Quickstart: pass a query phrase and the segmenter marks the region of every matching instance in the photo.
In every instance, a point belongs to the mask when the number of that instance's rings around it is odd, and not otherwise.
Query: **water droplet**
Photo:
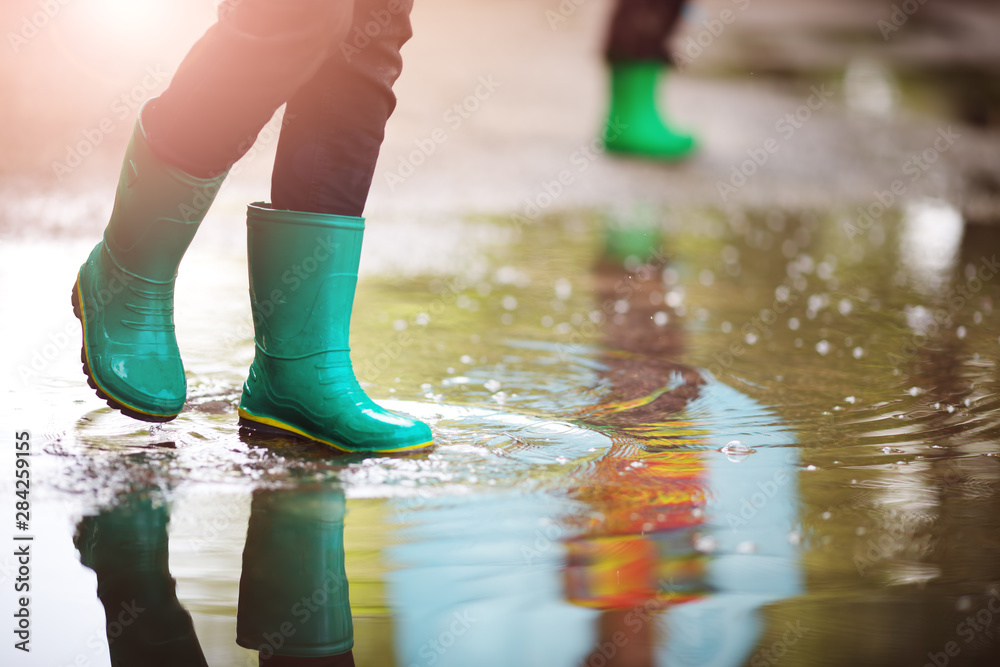
[[[860,359],[864,355],[864,351],[862,347],[858,346],[853,349],[852,354],[855,359]]]
[[[811,465],[807,465],[805,469],[807,471],[813,471],[817,470],[817,467],[815,465],[809,464]]]
[[[824,356],[828,354],[831,347],[829,342],[825,340],[820,340],[816,345],[816,349],[819,354]]]
[[[502,386],[500,382],[494,379],[490,379],[483,385],[486,389],[492,393],[499,391]]]
[[[511,295],[508,295],[503,297],[501,304],[504,309],[510,311],[517,309],[518,303],[517,298]]]
[[[713,552],[718,548],[718,543],[716,539],[709,535],[698,535],[695,540],[694,547],[699,552],[708,554]]]
[[[959,339],[963,339],[966,337],[967,331],[965,326],[959,326],[956,330],[956,335]]]
[[[667,313],[663,311],[657,311],[653,316],[653,320],[656,325],[661,327],[666,325],[669,321],[669,317]]]
[[[848,403],[853,404],[857,403],[858,399],[854,396],[849,396],[844,399]]]
[[[756,544],[750,541],[744,541],[739,543],[736,547],[737,553],[744,554],[754,554],[757,550]]]
[[[798,330],[800,326],[800,322],[797,318],[793,317],[788,320],[788,326],[790,330]]]
[[[474,363],[474,359],[470,356],[468,355],[462,355],[460,358],[460,362],[464,364],[470,365]]]
[[[738,463],[743,461],[751,454],[755,452],[754,450],[740,440],[732,440],[719,450],[721,452],[725,454],[730,461]]]
[[[888,454],[892,452],[892,448],[888,446],[886,446],[881,449],[881,451],[884,453]]]
[[[569,280],[565,278],[559,278],[555,284],[555,290],[557,298],[561,300],[565,300],[569,299],[572,293],[572,286]]]
[[[826,511],[821,514],[822,519],[824,520],[828,520],[832,517],[832,513],[830,511]]]

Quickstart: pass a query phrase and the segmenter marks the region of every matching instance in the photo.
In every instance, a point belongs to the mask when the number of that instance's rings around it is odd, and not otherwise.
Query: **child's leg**
[[[273,205],[251,205],[248,214],[248,254],[256,352],[242,396],[239,411],[242,425],[258,430],[270,428],[295,433],[342,450],[374,452],[409,450],[430,446],[433,437],[426,424],[386,410],[374,403],[359,386],[351,362],[348,339],[364,225],[361,217],[384,132],[384,126],[396,102],[391,88],[401,69],[400,48],[410,35],[409,0],[360,0],[355,7],[355,28],[312,78],[289,102],[272,180]],[[365,378],[372,382],[379,371],[368,363]],[[352,39],[359,32],[371,41]]]
[[[400,49],[412,34],[409,16],[413,0],[357,0],[354,10],[354,25],[343,42],[334,50],[312,78],[289,99],[272,176],[272,205],[278,209],[354,216],[362,216],[387,122],[397,102],[392,88],[402,69]]]
[[[353,0],[227,0],[219,7],[219,19],[194,46],[179,67],[168,88],[143,117],[153,150],[170,164],[196,176],[212,176],[224,172],[251,147],[258,133],[282,104],[311,79],[347,33],[352,21]]]
[[[607,39],[605,50],[606,59],[610,62],[635,61],[656,61],[666,64],[671,64],[672,60],[666,44],[680,18],[686,0],[618,0]]]
[[[619,0],[608,36],[605,53],[611,72],[611,103],[604,135],[608,150],[645,155],[666,160],[684,158],[695,149],[694,139],[689,135],[675,130],[664,120],[657,107],[657,92],[662,76],[674,62],[666,44],[680,18],[684,0]]]

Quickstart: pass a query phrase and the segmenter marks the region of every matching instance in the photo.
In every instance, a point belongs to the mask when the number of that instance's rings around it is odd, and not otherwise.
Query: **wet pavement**
[[[998,188],[995,13],[975,2],[927,4],[884,38],[877,22],[892,15],[892,3],[707,2],[693,9],[679,44],[707,44],[671,83],[668,107],[703,138],[703,151],[688,164],[667,166],[608,157],[591,140],[601,120],[603,73],[596,57],[605,4],[449,2],[422,3],[372,196],[351,340],[356,374],[377,401],[430,422],[437,446],[430,453],[377,458],[335,455],[312,444],[240,433],[235,409],[253,349],[244,246],[244,206],[265,196],[275,137],[266,134],[224,188],[181,267],[177,290],[177,333],[188,376],[188,404],[176,421],[150,426],[113,412],[87,388],[79,363],[79,328],[69,305],[74,274],[105,223],[128,123],[119,121],[93,156],[59,182],[52,170],[68,142],[37,130],[8,145],[40,154],[4,171],[0,255],[5,457],[0,495],[9,511],[0,535],[0,616],[14,619],[18,570],[14,536],[30,535],[30,655],[17,652],[12,630],[0,646],[4,665],[256,665],[256,650],[343,642],[349,607],[358,665],[991,665],[1000,662],[1000,493]],[[75,109],[98,127],[117,91],[130,89],[151,64],[180,56],[160,46],[80,95]],[[15,529],[15,444],[27,430],[32,454],[29,529]],[[60,116],[76,136],[72,103],[37,117],[22,92],[20,114],[59,137]],[[69,14],[19,54],[36,69],[56,29],[69,35]],[[729,7],[738,19],[714,36],[711,21]],[[204,25],[211,13],[193,0],[183,6]],[[571,170],[570,184],[553,189],[561,170]]]

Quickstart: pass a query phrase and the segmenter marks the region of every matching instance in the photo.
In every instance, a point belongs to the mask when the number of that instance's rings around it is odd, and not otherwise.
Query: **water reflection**
[[[239,590],[236,643],[257,652],[260,665],[277,666],[327,665],[353,666],[354,633],[348,593],[343,536],[345,501],[340,485],[325,484],[288,489],[258,489],[253,495]],[[168,540],[169,506],[156,490],[126,495],[114,505],[80,521],[74,540],[83,564],[97,573],[97,594],[105,610],[111,665],[126,667],[208,665],[188,612],[180,605],[168,566]]]
[[[760,607],[803,592],[798,552],[797,452],[792,435],[762,406],[693,368],[674,361],[683,350],[683,333],[677,313],[664,304],[663,264],[656,233],[630,228],[608,240],[613,256],[594,271],[595,302],[605,305],[600,345],[563,350],[576,355],[592,351],[593,383],[604,388],[602,402],[579,410],[575,421],[608,437],[611,443],[594,459],[576,458],[557,494],[497,493],[490,497],[435,502],[405,513],[407,542],[392,549],[399,566],[391,585],[401,620],[396,649],[404,663],[455,665],[545,664],[550,665],[739,665],[749,659],[765,625]],[[719,450],[737,436],[747,445],[739,455],[726,455]]]
[[[104,509],[98,515],[83,518],[78,525],[74,541],[82,563],[97,574],[97,594],[105,610],[107,635],[112,666],[146,666],[207,665],[189,614],[178,601],[175,584],[168,567],[168,534],[169,511],[160,494],[151,491],[134,493],[121,498],[118,504]]]

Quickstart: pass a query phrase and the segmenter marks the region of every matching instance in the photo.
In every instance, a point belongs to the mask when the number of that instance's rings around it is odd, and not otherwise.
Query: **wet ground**
[[[5,133],[23,168],[4,167],[0,254],[5,454],[0,494],[10,511],[0,538],[0,616],[13,619],[18,568],[13,536],[31,534],[31,655],[16,652],[11,631],[0,647],[3,665],[157,664],[251,665],[257,654],[236,644],[237,629],[264,628],[263,651],[294,645],[321,625],[328,642],[340,640],[349,604],[358,665],[993,665],[1000,660],[1000,423],[997,410],[1000,321],[996,15],[977,2],[928,3],[884,38],[878,22],[892,15],[891,3],[710,2],[693,9],[679,45],[708,43],[670,84],[669,107],[704,138],[701,155],[679,167],[613,159],[589,145],[604,103],[597,51],[604,4],[440,2],[422,4],[372,197],[351,341],[357,374],[373,398],[431,423],[437,445],[431,453],[381,458],[338,456],[311,445],[239,432],[235,408],[253,349],[244,253],[243,206],[266,195],[273,136],[262,140],[224,189],[181,268],[177,299],[178,338],[188,374],[189,404],[174,422],[150,427],[112,411],[87,388],[79,364],[79,328],[68,303],[73,276],[104,225],[128,123],[119,121],[96,153],[60,182],[50,167],[81,128],[74,112],[99,123],[113,100],[153,63],[180,57],[166,47],[130,64],[102,60],[90,90],[40,116],[23,92],[13,116],[50,132]],[[15,529],[14,445],[28,430],[32,451],[29,531]],[[35,38],[19,56],[39,70],[47,39],[70,48],[68,19]],[[717,36],[706,26],[727,7],[739,16]],[[175,28],[194,35],[211,13],[194,1],[184,6],[203,23]],[[771,137],[779,146],[761,166],[747,163]],[[446,128],[447,141],[414,156],[436,127]],[[454,103],[475,106],[457,126],[445,116]],[[554,195],[550,181],[571,168],[572,183]],[[24,89],[24,68],[3,72]]]

